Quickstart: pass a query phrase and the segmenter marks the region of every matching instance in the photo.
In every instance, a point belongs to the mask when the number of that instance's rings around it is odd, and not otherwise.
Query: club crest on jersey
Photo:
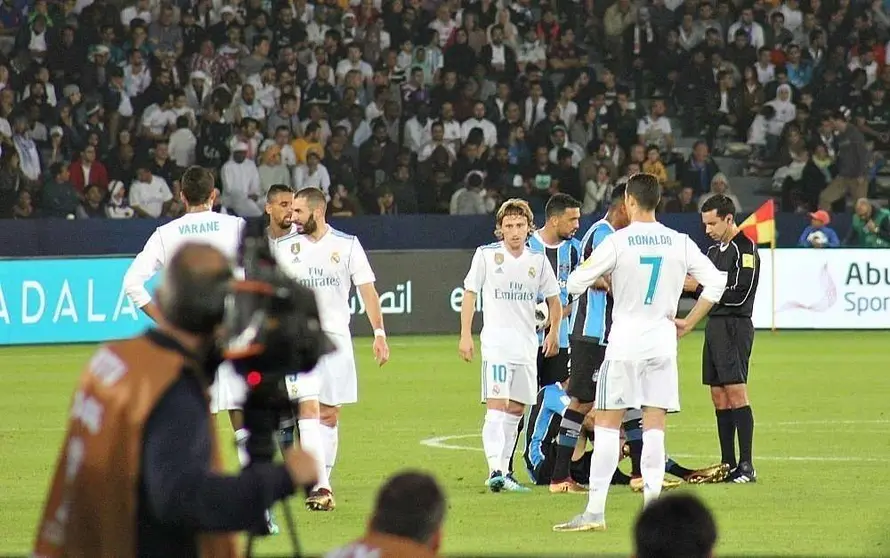
[[[534,267],[530,267],[528,271],[528,275],[530,278],[534,278],[536,275],[536,271]]]
[[[337,264],[340,262],[340,256],[338,252],[334,252],[331,254],[331,258],[330,258],[332,263]]]
[[[504,263],[504,255],[501,253],[496,253],[494,256],[494,261],[496,265],[500,265]]]
[[[291,250],[292,254],[297,255],[299,254],[301,249],[301,245],[299,243],[295,243],[291,245]]]

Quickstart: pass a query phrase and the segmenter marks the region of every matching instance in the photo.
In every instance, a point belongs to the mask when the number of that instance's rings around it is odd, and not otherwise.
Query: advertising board
[[[151,321],[135,308],[122,289],[122,277],[133,258],[96,258],[0,260],[0,345],[52,343],[95,342],[130,337],[150,326]],[[411,334],[458,333],[463,283],[473,252],[466,250],[427,251],[371,252],[369,258],[377,276],[377,285],[387,331],[390,335]],[[354,289],[349,302],[353,313],[352,328],[355,335],[372,335],[364,305]],[[157,278],[148,284],[151,292]],[[481,325],[481,318],[477,316],[476,326]]]
[[[768,328],[772,327],[773,291],[775,292],[775,324],[778,329],[890,329],[890,250],[872,249],[777,249],[775,256],[775,290],[772,285],[773,263],[769,249],[760,249],[761,263],[760,283],[755,300],[753,320],[756,328]]]

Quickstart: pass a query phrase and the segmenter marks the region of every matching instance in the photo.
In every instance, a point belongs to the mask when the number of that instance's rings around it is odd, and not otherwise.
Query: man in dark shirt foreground
[[[754,420],[746,389],[754,332],[751,316],[759,278],[760,262],[756,244],[740,231],[734,220],[735,207],[731,199],[722,195],[716,195],[706,201],[701,208],[702,219],[709,237],[718,243],[708,248],[707,255],[719,270],[727,274],[727,286],[722,298],[711,310],[705,332],[703,355],[703,384],[710,386],[712,399],[716,410],[716,418],[723,462],[729,465],[732,471],[726,482],[740,483],[756,482],[756,474],[752,464],[752,453]],[[693,278],[687,278],[684,289],[699,295],[701,288]],[[736,431],[738,436],[739,456],[737,462],[735,451]]]
[[[247,530],[263,522],[264,509],[293,493],[296,486],[315,483],[315,464],[310,456],[297,448],[286,451],[283,465],[253,464],[237,476],[224,475],[217,442],[210,418],[207,390],[218,363],[209,349],[213,344],[213,331],[222,321],[224,293],[231,278],[231,270],[223,254],[208,245],[186,244],[173,257],[157,294],[162,317],[157,329],[136,338],[101,346],[89,363],[74,397],[69,428],[37,535],[35,557],[88,556],[97,558],[235,556],[235,538],[227,534]]]

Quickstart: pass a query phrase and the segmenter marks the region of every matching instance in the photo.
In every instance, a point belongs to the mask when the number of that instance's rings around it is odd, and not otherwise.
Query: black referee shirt
[[[753,241],[740,231],[726,244],[717,244],[710,247],[707,252],[707,256],[719,270],[727,273],[727,286],[721,299],[710,311],[710,316],[736,317],[751,318],[753,311],[754,298],[759,280],[760,266],[760,259],[757,248]],[[700,294],[702,288],[699,287],[696,294]]]

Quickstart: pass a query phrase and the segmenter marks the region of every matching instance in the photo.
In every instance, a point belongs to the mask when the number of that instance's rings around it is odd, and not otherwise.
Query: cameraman
[[[251,465],[238,476],[223,475],[219,450],[208,407],[208,388],[220,359],[215,354],[214,332],[222,322],[224,303],[232,273],[224,255],[212,246],[188,243],[173,256],[157,294],[162,319],[156,328],[136,338],[101,346],[88,364],[74,397],[67,434],[38,530],[35,557],[93,557],[97,558],[235,556],[235,533],[263,525],[263,510],[294,492],[295,487],[315,483],[316,467],[311,457],[297,448],[287,451],[283,465]]]

